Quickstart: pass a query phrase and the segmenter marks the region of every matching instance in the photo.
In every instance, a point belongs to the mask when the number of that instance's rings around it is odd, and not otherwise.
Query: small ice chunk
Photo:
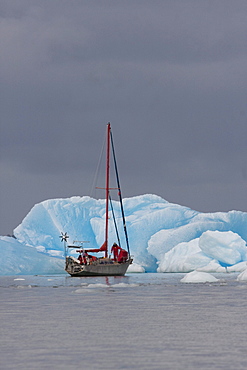
[[[145,273],[145,271],[144,267],[143,267],[140,265],[136,263],[132,263],[128,268],[127,273]]]
[[[204,272],[200,272],[195,270],[185,275],[184,278],[181,279],[181,282],[186,283],[201,283],[212,282],[216,282],[220,280],[216,278],[212,275],[208,273]]]

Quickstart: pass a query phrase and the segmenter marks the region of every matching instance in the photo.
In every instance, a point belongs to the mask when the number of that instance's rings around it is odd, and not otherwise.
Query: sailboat
[[[67,245],[67,240],[69,237],[66,232],[61,234],[61,241],[64,241],[65,249],[65,271],[69,273],[72,277],[79,276],[124,276],[129,266],[133,261],[130,255],[130,250],[126,225],[119,178],[113,140],[110,122],[107,125],[106,139],[107,143],[106,148],[106,161],[105,196],[106,200],[105,207],[105,239],[101,247],[97,249],[85,249],[82,241],[83,248],[73,245]],[[110,187],[110,162],[111,156],[113,160],[116,178],[117,188],[119,199],[123,223],[123,226],[127,250],[122,248],[120,240],[111,200],[110,193],[111,188]],[[109,253],[108,233],[109,229],[109,207],[111,207],[112,214],[117,237],[118,243],[114,243],[111,249],[113,253],[113,259]],[[68,252],[70,248],[77,248],[76,252],[80,254],[78,258],[69,255]],[[104,257],[95,257],[95,255],[90,255],[89,253],[95,254],[104,252]]]

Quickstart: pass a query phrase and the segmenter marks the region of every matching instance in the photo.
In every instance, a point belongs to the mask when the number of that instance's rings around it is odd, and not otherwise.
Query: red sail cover
[[[106,251],[106,243],[105,241],[99,249],[93,249],[85,250],[88,252],[95,253],[102,252]]]

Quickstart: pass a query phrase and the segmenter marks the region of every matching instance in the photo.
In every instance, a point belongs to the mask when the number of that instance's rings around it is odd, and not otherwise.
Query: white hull
[[[115,262],[108,258],[102,258],[87,265],[82,264],[82,265],[74,261],[71,257],[67,257],[66,260],[65,270],[73,277],[80,276],[122,276],[126,274],[127,269],[132,262],[132,258],[123,263],[119,263]]]

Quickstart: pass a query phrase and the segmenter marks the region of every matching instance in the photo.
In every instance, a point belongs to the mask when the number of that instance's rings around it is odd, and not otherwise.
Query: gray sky
[[[11,233],[35,204],[45,199],[89,195],[102,146],[107,122],[111,121],[124,197],[150,193],[157,194],[169,201],[207,212],[235,210],[247,211],[247,1],[209,0],[149,0],[90,0],[0,0],[0,23],[1,43],[0,47],[1,101],[0,163],[1,167],[0,191],[1,201],[1,216],[0,235]]]

